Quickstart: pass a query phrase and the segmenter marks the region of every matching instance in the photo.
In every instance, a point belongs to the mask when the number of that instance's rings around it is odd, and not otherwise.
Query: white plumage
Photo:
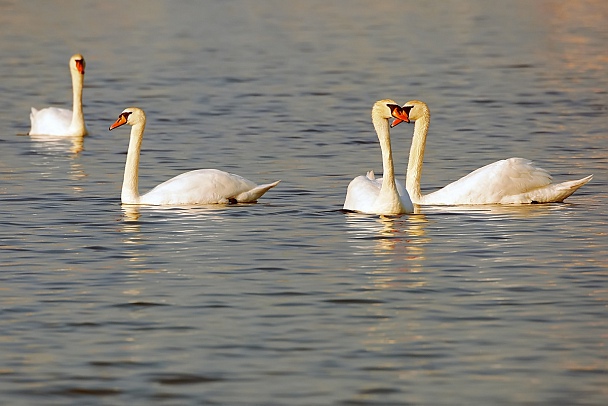
[[[439,190],[426,195],[421,194],[420,182],[425,148],[430,121],[430,110],[424,102],[414,100],[406,103],[403,108],[407,114],[407,118],[394,120],[393,127],[404,121],[415,121],[414,132],[410,153],[406,178],[406,188],[413,202],[419,205],[468,205],[491,204],[519,204],[561,202],[592,179],[592,175],[581,179],[554,184],[551,176],[546,170],[534,166],[530,160],[519,158],[509,158],[492,163],[478,169]]]
[[[138,189],[138,176],[139,158],[146,120],[144,111],[135,107],[131,107],[124,110],[116,121],[110,126],[110,130],[126,124],[132,125],[121,196],[122,204],[167,205],[221,204],[244,202],[255,202],[267,191],[277,185],[279,181],[258,186],[253,182],[240,176],[215,169],[200,169],[187,172],[170,179],[160,184],[145,194],[140,196]]]
[[[38,110],[32,107],[30,117],[31,124],[30,135],[74,136],[83,136],[87,134],[83,111],[82,100],[84,75],[86,66],[84,58],[81,54],[75,54],[70,58],[69,65],[72,80],[73,102],[73,110],[51,107]]]
[[[358,176],[349,183],[343,209],[369,214],[393,215],[413,212],[414,208],[405,188],[396,182],[394,175],[394,165],[390,141],[389,118],[393,117],[407,119],[402,110],[395,102],[389,99],[385,99],[376,102],[372,109],[372,121],[379,140],[382,153],[383,169],[383,178],[376,178],[374,172],[370,171],[365,175]]]

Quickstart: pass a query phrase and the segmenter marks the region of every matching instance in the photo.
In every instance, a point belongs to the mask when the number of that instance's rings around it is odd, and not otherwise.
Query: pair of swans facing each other
[[[410,197],[402,184],[395,180],[394,171],[394,164],[390,138],[389,119],[401,120],[405,121],[409,120],[407,111],[390,99],[383,99],[373,104],[371,116],[373,125],[378,137],[382,154],[383,176],[376,179],[374,172],[370,171],[365,175],[358,176],[349,183],[343,209],[368,214],[398,214],[411,213],[415,210]]]
[[[420,184],[424,154],[430,121],[430,111],[426,103],[416,100],[409,101],[400,107],[394,101],[386,99],[375,103],[372,109],[372,120],[380,142],[383,160],[383,178],[376,179],[372,171],[365,176],[355,177],[348,186],[344,209],[369,214],[379,214],[394,215],[414,212],[412,203],[419,205],[477,205],[500,204],[524,204],[561,202],[592,179],[593,175],[577,180],[553,184],[552,177],[546,170],[534,166],[531,161],[521,158],[511,158],[497,161],[480,168],[436,191],[422,196]],[[414,122],[414,131],[408,164],[405,187],[394,178],[394,172],[389,129],[403,122]],[[394,118],[393,122],[389,127],[388,120]]]

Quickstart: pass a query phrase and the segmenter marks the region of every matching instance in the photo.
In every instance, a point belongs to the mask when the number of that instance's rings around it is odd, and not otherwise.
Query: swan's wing
[[[396,179],[395,182],[398,193],[402,199],[402,200],[411,202],[409,194],[406,189],[402,182]],[[380,178],[380,183],[382,180],[382,178]]]
[[[66,109],[51,107],[38,110],[32,107],[30,116],[31,126],[29,134],[36,135],[65,135],[69,130],[72,119],[72,111]]]
[[[476,170],[456,181],[451,183],[443,188],[424,197],[424,204],[484,204],[507,203],[518,203],[513,201],[513,197],[547,186],[553,181],[550,175],[546,170],[534,166],[530,160],[519,158],[511,158],[492,163]]]
[[[349,183],[343,209],[361,212],[369,212],[373,206],[378,196],[382,183],[382,178],[376,180],[373,172],[370,171],[366,176],[362,175],[355,178]]]
[[[254,201],[269,189],[279,183],[264,185],[260,188],[253,182],[237,175],[214,169],[200,169],[181,174],[159,185],[141,197],[141,203],[161,205],[174,204],[205,204],[228,203],[234,200],[240,202],[253,200],[240,200],[246,197],[255,197]]]
[[[382,187],[383,177],[376,178],[373,171],[369,171],[365,176],[358,176],[351,181],[347,189],[347,193],[344,204],[343,209],[365,213],[375,213],[382,209],[378,207],[378,198]],[[395,180],[397,189],[402,205],[408,213],[414,211],[414,207],[405,186],[399,181]]]
[[[376,178],[373,169],[367,172],[366,176],[372,183],[376,187],[380,190],[383,181],[383,177]],[[395,180],[396,187],[400,197],[404,198],[408,201],[410,200],[410,196],[402,182],[396,179]],[[365,180],[360,180],[363,181]]]

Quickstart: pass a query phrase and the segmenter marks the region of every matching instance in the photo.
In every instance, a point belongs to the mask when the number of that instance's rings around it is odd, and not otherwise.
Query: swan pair
[[[492,163],[476,170],[464,177],[430,194],[422,195],[420,185],[424,153],[430,122],[430,111],[426,103],[416,100],[410,101],[400,107],[391,100],[380,100],[374,104],[372,111],[372,120],[380,142],[383,160],[383,178],[376,179],[373,172],[368,172],[367,176],[355,177],[348,186],[344,209],[369,214],[378,214],[393,215],[413,212],[413,203],[419,205],[472,205],[495,204],[521,204],[561,202],[592,179],[593,175],[577,180],[553,184],[551,175],[545,170],[534,166],[530,160],[519,158],[509,158]],[[405,187],[394,179],[394,172],[388,120],[394,118],[391,129],[401,123],[414,121],[414,133],[409,157]]]
[[[257,186],[254,182],[237,175],[214,169],[200,169],[181,174],[157,186],[146,194],[140,196],[138,189],[138,171],[140,152],[146,120],[144,112],[138,108],[132,107],[124,110],[114,124],[110,125],[111,130],[127,123],[132,126],[121,196],[122,204],[170,205],[248,203],[254,202],[270,189],[276,186],[280,181]],[[30,135],[43,135],[81,137],[87,135],[82,106],[82,97],[85,66],[85,61],[82,55],[76,54],[70,58],[69,66],[72,80],[73,96],[73,111],[51,107],[40,110],[32,108],[30,116],[31,124]]]

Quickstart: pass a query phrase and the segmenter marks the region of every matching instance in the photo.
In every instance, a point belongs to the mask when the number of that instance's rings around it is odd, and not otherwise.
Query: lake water
[[[0,398],[5,405],[605,405],[608,398],[608,52],[608,3],[604,1],[330,1],[227,1],[197,2],[141,1],[1,2],[0,117]],[[529,157],[560,181],[594,175],[594,180],[563,203],[517,207],[422,207],[417,214],[388,218],[343,213],[341,209],[349,180],[372,169],[381,173],[380,150],[370,120],[371,104],[381,98],[426,100],[433,114],[423,176],[423,190],[430,192],[492,161],[513,156]],[[145,109],[148,119],[140,169],[141,192],[189,169],[216,168],[238,173],[258,183],[283,180],[256,204],[183,208],[121,207],[120,192],[129,128],[107,131],[120,112],[131,104]],[[83,108],[90,134],[82,140],[27,136],[30,106],[72,107],[67,59],[78,51],[87,59]],[[404,176],[413,125],[403,124],[391,131],[399,176]]]

